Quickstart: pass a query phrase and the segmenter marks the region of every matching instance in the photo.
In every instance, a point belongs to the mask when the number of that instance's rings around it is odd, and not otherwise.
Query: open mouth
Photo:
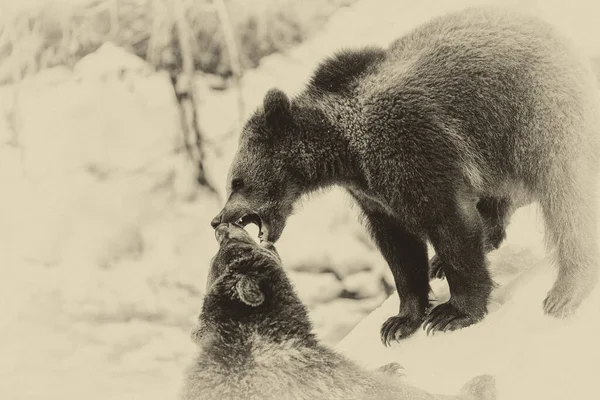
[[[236,223],[244,228],[249,224],[253,224],[257,226],[259,230],[258,235],[260,242],[262,242],[264,237],[266,237],[264,234],[262,219],[260,218],[258,214],[252,213],[254,214],[247,214],[240,218]]]

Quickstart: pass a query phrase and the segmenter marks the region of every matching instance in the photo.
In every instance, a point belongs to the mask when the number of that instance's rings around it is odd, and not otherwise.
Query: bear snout
[[[211,226],[215,229],[221,224],[222,217],[223,211],[222,211],[216,216],[215,216],[211,222]]]
[[[251,208],[247,201],[244,197],[237,194],[233,194],[227,201],[224,205],[220,212],[215,216],[211,222],[211,226],[215,229],[222,223],[230,223],[235,222],[242,217],[247,214],[251,212]]]

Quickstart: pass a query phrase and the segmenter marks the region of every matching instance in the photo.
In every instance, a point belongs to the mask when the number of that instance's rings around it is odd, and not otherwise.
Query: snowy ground
[[[0,282],[0,396],[9,399],[174,399],[180,384],[181,369],[195,351],[187,334],[199,309],[207,263],[216,248],[209,222],[219,208],[218,201],[193,187],[193,169],[178,157],[165,155],[177,142],[177,116],[165,77],[146,70],[146,66],[107,47],[107,52],[93,55],[72,72],[57,68],[22,84],[19,115],[25,151],[0,145],[0,184],[5,188],[0,199],[0,259],[5,276]],[[405,365],[410,379],[423,388],[451,392],[473,375],[485,371],[497,373],[508,398],[563,398],[559,387],[537,385],[543,379],[553,380],[574,397],[574,388],[589,385],[599,368],[592,339],[600,332],[589,315],[599,314],[593,305],[569,326],[542,318],[541,302],[552,280],[539,245],[540,235],[526,210],[515,216],[507,244],[491,257],[498,281],[509,282],[495,294],[500,307],[480,325],[457,333],[430,338],[416,337],[386,351],[378,341],[379,324],[396,310],[394,295],[383,307],[365,320],[340,348],[366,364],[382,364],[391,358]],[[278,248],[311,311],[321,338],[331,344],[383,301],[381,279],[389,275],[358,224],[339,192],[306,201],[304,208],[291,220]],[[501,3],[490,0],[421,1],[363,0],[335,15],[319,35],[287,53],[270,56],[244,78],[244,96],[250,113],[270,86],[277,86],[291,93],[299,91],[318,59],[341,47],[371,43],[385,44],[434,15],[475,3]],[[540,14],[558,25],[592,55],[600,56],[600,5],[593,1],[510,1],[502,3]],[[235,128],[235,94],[203,90],[202,124],[214,145],[209,148],[208,167],[211,178],[222,192],[226,170],[235,149],[235,137],[219,141]],[[0,110],[9,110],[13,98],[11,88],[0,88]],[[9,141],[7,113],[1,112],[0,140]],[[339,298],[343,292],[352,292],[355,299]],[[122,68],[131,72],[118,79]]]
[[[398,311],[398,299],[393,295],[379,308],[357,326],[336,348],[371,369],[392,361],[400,362],[407,371],[407,378],[413,384],[436,393],[454,394],[468,380],[476,375],[489,373],[496,376],[500,399],[516,400],[525,399],[555,400],[572,398],[583,399],[598,399],[597,376],[600,371],[600,348],[596,342],[600,331],[600,294],[598,289],[573,318],[566,320],[556,320],[543,315],[542,302],[553,281],[555,271],[545,253],[543,243],[543,226],[535,205],[517,211],[508,232],[508,238],[500,249],[490,254],[490,266],[494,279],[499,286],[493,293],[488,316],[478,324],[458,331],[427,336],[421,329],[413,337],[384,349],[379,339],[379,328],[386,319]],[[432,285],[439,301],[448,299],[446,281],[436,280]]]

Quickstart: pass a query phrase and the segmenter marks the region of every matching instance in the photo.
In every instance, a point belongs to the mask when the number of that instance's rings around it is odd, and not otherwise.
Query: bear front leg
[[[477,209],[483,220],[485,232],[485,251],[489,252],[493,250],[498,249],[506,237],[506,228],[512,212],[512,206],[511,202],[508,198],[496,197],[481,197],[477,204]]]
[[[444,214],[442,221],[429,230],[429,237],[439,257],[444,263],[444,270],[449,287],[451,296],[449,301],[432,309],[426,317],[424,327],[427,333],[460,329],[482,320],[487,312],[487,304],[493,285],[490,275],[486,267],[484,223],[474,204],[470,206],[458,206],[453,210]]]
[[[510,199],[498,197],[481,197],[477,204],[477,209],[483,220],[485,236],[485,252],[487,253],[499,248],[506,235],[506,227],[512,211]],[[431,258],[430,262],[429,273],[430,279],[440,279],[444,277],[444,261],[436,254]]]
[[[366,210],[363,208],[373,239],[389,266],[393,274],[400,303],[398,315],[389,318],[383,325],[381,329],[381,339],[384,345],[388,345],[393,341],[397,341],[412,335],[423,322],[429,303],[428,295],[430,290],[428,276],[428,261],[426,244],[424,240],[406,231],[402,225],[398,223],[390,216],[380,212]]]

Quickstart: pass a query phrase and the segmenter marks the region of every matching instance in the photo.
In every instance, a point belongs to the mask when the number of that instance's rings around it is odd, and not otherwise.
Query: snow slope
[[[499,286],[493,293],[488,316],[478,324],[458,331],[427,336],[421,329],[414,336],[385,349],[379,339],[379,328],[386,319],[397,312],[398,300],[395,294],[356,327],[338,346],[339,350],[362,364],[373,368],[395,360],[405,367],[409,381],[420,387],[435,392],[451,394],[470,378],[479,374],[490,373],[496,376],[500,399],[516,400],[521,399],[555,400],[572,398],[583,399],[599,399],[597,376],[600,371],[600,347],[597,340],[600,330],[600,311],[599,290],[588,300],[574,317],[566,320],[557,320],[543,315],[542,302],[553,281],[555,270],[543,247],[543,224],[534,205],[517,211],[507,232],[508,238],[500,249],[490,254],[490,270]],[[439,301],[444,301],[449,297],[445,280],[436,280],[432,285]]]
[[[18,180],[19,153],[5,149],[0,156],[0,264],[4,272],[0,285],[0,397],[13,400],[30,399],[144,400],[177,398],[182,368],[194,350],[185,328],[191,325],[200,305],[203,266],[215,250],[212,232],[207,223],[219,207],[206,196],[187,201],[190,178],[186,166],[176,167],[166,160],[144,180],[118,180],[107,189],[102,183],[91,184],[78,175],[59,174],[61,179],[31,186]],[[593,386],[598,369],[598,348],[592,340],[599,335],[594,302],[568,325],[543,318],[540,305],[553,277],[543,258],[540,235],[526,209],[514,216],[506,246],[490,257],[498,281],[505,284],[494,294],[501,306],[479,325],[459,332],[427,338],[418,335],[388,350],[379,343],[379,325],[397,309],[394,296],[355,330],[340,346],[345,353],[371,366],[395,359],[406,366],[409,378],[423,388],[451,393],[474,374],[485,371],[497,374],[505,398],[549,399],[575,397],[575,390]],[[270,86],[277,86],[293,94],[300,89],[320,58],[342,47],[372,43],[383,45],[435,15],[471,4],[500,3],[541,14],[564,30],[593,55],[600,55],[600,3],[596,1],[523,0],[363,0],[335,15],[321,33],[287,54],[272,55],[244,77],[244,96],[250,113]],[[85,123],[102,122],[112,134],[112,150],[135,151],[136,147],[124,144],[171,127],[154,121],[173,119],[169,108],[159,110],[161,89],[154,89],[137,108],[146,105],[156,120],[140,117],[141,124],[130,114],[137,109],[128,103],[135,91],[112,103],[83,102],[87,115],[63,118],[55,112],[65,103],[82,103],[80,98],[55,99],[57,106],[43,115],[26,115],[25,125],[33,133],[61,138],[81,132],[99,138],[99,127],[87,128]],[[236,105],[232,92],[212,96],[202,107],[203,124],[215,139],[227,133],[235,123],[230,111]],[[287,229],[286,237],[323,237],[326,216],[343,208],[331,195],[320,217],[307,201],[306,214],[298,214]],[[298,263],[316,252],[324,257],[329,249],[353,246],[338,236],[338,240],[313,240],[298,249],[281,241],[283,258]],[[235,145],[234,136],[220,155],[208,154],[213,181],[222,186]],[[53,164],[27,165],[43,175],[75,160],[83,146],[73,153],[54,152]],[[132,255],[113,269],[93,269],[92,264],[105,264],[105,256],[117,251]],[[70,93],[96,95],[110,92],[110,85],[101,82],[102,90],[79,91],[90,82],[81,82]],[[104,114],[119,107],[129,111],[125,122],[117,112],[108,120]],[[348,308],[336,305],[325,315],[349,315]],[[158,182],[163,182],[153,196],[136,197]],[[104,163],[111,160],[100,153],[104,148],[95,148],[98,153],[85,154]],[[42,98],[66,93],[37,92],[41,104]],[[147,245],[138,259],[140,234]],[[41,154],[47,142],[34,140]],[[0,138],[4,139],[4,120],[0,120]],[[176,209],[169,200],[172,196],[179,198]],[[151,150],[160,150],[169,145],[160,143]],[[348,263],[361,257],[352,252]],[[549,380],[555,385],[543,386],[543,380]],[[144,220],[144,229],[139,229],[138,220]],[[132,181],[142,189],[131,190]],[[147,150],[141,159],[154,154]],[[6,95],[0,103],[11,102]]]

